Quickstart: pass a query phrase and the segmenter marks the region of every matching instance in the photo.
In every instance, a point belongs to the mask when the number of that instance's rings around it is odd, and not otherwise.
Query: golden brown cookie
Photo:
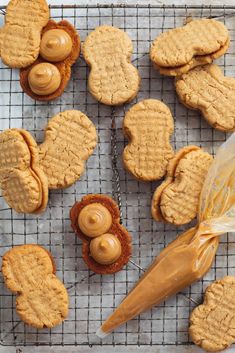
[[[58,23],[52,20],[50,20],[42,32],[42,36],[50,30],[55,29],[59,29],[64,31],[69,34],[69,35],[72,40],[72,49],[70,55],[62,61],[54,62],[52,63],[59,71],[61,77],[61,81],[58,88],[52,93],[44,95],[40,95],[33,92],[31,88],[28,80],[30,71],[38,64],[48,62],[44,59],[40,55],[36,61],[31,65],[25,68],[20,70],[20,83],[23,90],[26,93],[32,98],[36,100],[43,101],[48,101],[53,100],[57,98],[62,95],[70,79],[71,75],[71,66],[75,63],[78,58],[80,54],[80,38],[75,28],[69,22],[64,20]],[[51,78],[47,84],[51,84],[54,78],[54,73]]]
[[[32,136],[25,130],[12,129],[4,131],[0,135],[0,185],[2,190],[2,194],[9,206],[20,213],[39,213],[44,211],[47,205],[48,199],[48,186],[47,179],[39,166],[39,158],[37,145]]]
[[[38,27],[43,27],[47,24],[49,17],[49,10],[46,0],[11,0],[8,4],[6,12],[5,21],[7,24],[11,24],[20,26],[25,27],[33,26]]]
[[[197,214],[201,190],[210,165],[213,159],[211,155],[196,146],[189,146],[181,149],[169,163],[167,170],[167,175],[165,180],[156,190],[153,196],[152,203],[152,215],[155,220],[160,221],[164,221],[178,225],[186,224],[195,218]]]
[[[221,70],[218,66],[213,64],[214,65],[207,65],[202,67],[198,67],[179,77],[175,81],[176,90],[180,100],[183,104],[190,108],[200,110],[210,125],[219,130],[226,131],[235,131],[235,78],[227,77],[224,76]]]
[[[32,64],[37,58],[39,54],[40,42],[40,37],[42,29],[47,23],[49,19],[49,9],[45,0],[11,0],[7,7],[4,26],[1,30],[1,36],[0,55],[4,63],[8,66],[14,68],[22,68]]]
[[[138,179],[145,181],[157,180],[165,175],[168,163],[173,156],[174,152],[170,144],[170,137],[173,132],[174,126],[173,118],[169,109],[165,104],[160,101],[153,99],[146,99],[134,105],[127,113],[123,121],[123,131],[125,136],[129,139],[129,143],[125,148],[123,154],[124,167]]]
[[[115,27],[104,25],[97,28],[89,34],[84,43],[83,48],[83,57],[91,68],[88,82],[90,93],[101,103],[109,105],[119,105],[131,101],[137,94],[139,90],[140,78],[138,71],[131,63],[131,57],[133,49],[132,43],[128,35],[123,31]]]
[[[229,46],[229,34],[227,28],[220,22],[213,19],[198,19],[188,22],[185,26],[173,29],[163,33],[154,40],[150,52],[150,59],[161,73],[172,76],[179,75],[188,71],[196,66],[211,63],[214,59],[219,57],[225,53]]]
[[[195,308],[191,314],[189,331],[192,341],[207,351],[213,352],[220,351],[225,349],[235,342],[235,276],[227,276],[216,281],[206,288],[203,304]]]
[[[109,197],[105,195],[91,195],[84,196],[81,201],[75,203],[70,212],[71,225],[78,237],[83,240],[82,253],[83,259],[91,270],[99,274],[111,274],[120,271],[128,262],[132,252],[131,237],[127,230],[120,224],[120,212],[116,203]],[[107,239],[102,235],[108,235]],[[110,260],[111,257],[112,262],[105,260]],[[96,261],[93,256],[91,256],[95,255]]]
[[[189,63],[178,67],[162,67],[155,65],[154,66],[161,74],[169,76],[179,76],[198,66],[200,66],[212,63],[216,58],[218,58],[226,53],[228,48],[230,44],[230,40],[228,38],[228,40],[224,46],[220,49],[214,53],[207,55],[196,56],[192,58]]]
[[[96,128],[86,115],[79,111],[75,110],[69,110],[60,113],[50,119],[45,131],[45,138],[43,143],[38,146],[39,150],[40,166],[43,170],[48,180],[48,185],[49,189],[55,189],[68,187],[78,180],[83,172],[85,161],[89,158],[97,144],[97,139]]]
[[[16,310],[22,321],[29,325],[39,329],[46,328],[51,328],[59,324],[64,321],[68,314],[68,307],[69,301],[67,292],[63,284],[55,275],[55,265],[51,254],[43,248],[37,245],[21,245],[13,248],[4,254],[2,262],[2,272],[5,284],[9,290],[17,295],[16,302]]]

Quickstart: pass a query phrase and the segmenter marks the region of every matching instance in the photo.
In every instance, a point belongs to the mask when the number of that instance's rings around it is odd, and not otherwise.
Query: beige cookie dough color
[[[2,191],[2,195],[10,207],[19,213],[40,213],[46,209],[48,198],[48,185],[45,175],[39,166],[39,159],[37,145],[32,136],[27,131],[18,129],[10,129],[0,133],[0,149],[1,153],[0,164],[0,186]]]
[[[63,112],[59,113],[49,120],[45,130],[45,138],[43,143],[38,147],[39,151],[40,165],[48,179],[48,185],[49,189],[57,189],[69,187],[79,179],[84,170],[85,161],[91,156],[97,143],[97,135],[95,126],[89,118],[83,113],[77,110],[68,110]]]
[[[90,93],[100,102],[107,105],[120,105],[132,100],[138,93],[140,82],[140,77],[138,71],[131,63],[131,57],[133,49],[131,40],[125,32],[115,27],[103,25],[97,28],[89,34],[84,43],[83,48],[83,54],[86,61],[91,68],[88,81]]]
[[[45,249],[37,245],[31,244],[27,245],[16,246],[4,254],[2,264],[2,272],[5,284],[10,291],[17,295],[16,302],[16,309],[20,319],[29,325],[39,329],[47,328],[51,328],[59,324],[64,321],[68,314],[68,309],[69,301],[67,292],[63,284],[55,275],[55,265],[51,254]]]
[[[159,221],[163,220],[163,221],[177,225],[187,224],[197,216],[200,195],[206,175],[213,160],[212,156],[197,146],[187,146],[178,151],[175,156],[170,162],[167,169],[167,175],[165,180],[156,190],[153,196],[152,203],[152,215],[155,220]]]
[[[203,304],[196,307],[192,312],[190,318],[190,322],[189,333],[193,342],[208,352],[214,352],[221,351],[227,348],[235,342],[234,322],[235,320],[235,276],[227,276],[216,281],[207,287],[204,298]]]
[[[5,24],[1,31],[1,43],[0,55],[4,63],[11,68],[24,68],[35,62],[39,54],[41,36],[41,32],[43,28],[47,23],[49,19],[49,8],[45,0],[11,0],[7,6],[5,18]]]
[[[182,27],[172,29],[163,33],[154,40],[150,52],[150,58],[154,63],[160,67],[164,67],[168,68],[177,67],[188,64],[192,60],[194,56],[200,55],[201,56],[210,54],[218,51],[225,45],[229,38],[228,30],[222,22],[211,19],[197,19],[191,21]]]
[[[124,165],[129,172],[134,175],[137,179],[145,181],[150,181],[159,179],[165,175],[168,163],[174,154],[170,141],[170,137],[173,133],[174,125],[173,119],[169,109],[163,102],[153,99],[147,99],[136,104],[127,112],[123,121],[123,129],[124,135],[128,138],[129,143],[125,148],[123,154],[123,159]]]
[[[220,68],[214,64],[198,67],[179,77],[175,81],[176,91],[182,103],[189,108],[200,110],[203,116],[212,127],[222,131],[235,131],[235,78],[224,76]]]

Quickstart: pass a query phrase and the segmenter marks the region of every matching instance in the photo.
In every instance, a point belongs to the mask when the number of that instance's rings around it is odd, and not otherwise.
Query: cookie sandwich
[[[197,20],[192,20],[182,27],[171,29],[161,34],[153,41],[150,52],[150,58],[155,68],[162,74],[172,76],[177,76],[187,72],[198,65],[203,65],[211,63],[215,59],[225,54],[230,44],[230,39],[228,30],[223,23],[212,19],[195,19]]]
[[[48,198],[48,180],[39,163],[39,154],[36,141],[34,139],[27,130],[19,129],[10,129],[0,133],[0,186],[2,193],[2,195],[9,206],[19,213],[32,213],[37,214],[43,212],[47,206]]]
[[[40,43],[40,54],[37,60],[32,65],[28,66],[20,71],[20,83],[23,91],[35,100],[44,101],[49,101],[58,98],[64,91],[71,77],[71,67],[77,60],[80,54],[80,38],[78,33],[74,27],[69,22],[64,20],[57,23],[51,19],[43,30]]]
[[[91,195],[84,196],[81,201],[75,203],[71,210],[70,214],[71,224],[73,229],[77,235],[82,241],[82,257],[89,268],[96,273],[101,274],[111,274],[120,271],[128,262],[132,252],[131,240],[131,236],[125,228],[120,223],[120,212],[116,203],[109,197],[105,195]]]
[[[202,188],[209,168],[214,158],[208,153],[196,146],[187,146],[178,151],[167,167],[167,174],[165,180],[156,190],[153,196],[152,203],[152,215],[155,220],[162,221],[178,225],[182,225],[188,223],[194,219],[198,212],[199,200]]]

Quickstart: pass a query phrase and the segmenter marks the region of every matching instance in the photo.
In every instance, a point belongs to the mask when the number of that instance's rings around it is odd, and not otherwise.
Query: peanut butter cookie
[[[1,29],[0,52],[3,63],[12,68],[23,68],[33,63],[37,58],[39,54],[41,32],[43,28],[47,23],[49,19],[49,9],[45,0],[11,0],[8,5],[6,10],[5,23],[4,27]]]
[[[57,23],[51,19],[44,29],[43,28],[40,49],[40,54],[37,60],[31,65],[20,70],[20,83],[24,92],[34,99],[40,101],[50,101],[60,97],[63,93],[71,77],[71,67],[77,60],[80,54],[80,38],[78,33],[74,27],[68,21],[64,20]]]
[[[130,142],[125,148],[123,154],[123,159],[124,165],[128,171],[134,175],[137,179],[145,181],[157,180],[165,175],[169,160],[173,157],[174,153],[170,143],[170,137],[173,132],[174,126],[173,118],[169,109],[165,104],[160,101],[153,99],[146,99],[136,104],[127,112],[123,121],[123,129],[124,135],[128,138]]]
[[[224,24],[213,19],[197,19],[189,22],[184,26],[167,31],[163,33],[154,40],[150,52],[150,59],[158,70],[162,73],[166,75],[174,76],[182,74],[199,65],[204,65],[212,62],[214,59],[219,57],[225,53],[229,46],[229,34],[227,29]]]
[[[37,245],[21,245],[13,248],[4,254],[2,262],[2,272],[5,284],[9,290],[17,295],[16,302],[16,310],[22,321],[29,325],[39,329],[46,328],[51,328],[59,324],[64,321],[68,314],[68,303],[69,303],[67,291],[61,281],[55,276],[55,265],[51,254],[43,248]]]
[[[115,27],[104,25],[97,28],[89,34],[84,43],[83,48],[83,57],[91,68],[88,82],[90,93],[101,103],[109,105],[119,105],[131,101],[137,94],[139,90],[140,78],[138,71],[131,63],[131,57],[133,49],[131,40],[125,32]]]
[[[85,161],[89,158],[97,144],[97,139],[96,128],[86,115],[79,111],[75,110],[69,110],[60,113],[50,119],[45,131],[45,138],[43,143],[38,147],[39,151],[40,165],[44,172],[48,180],[48,185],[49,189],[55,189],[68,187],[78,180],[83,172]]]
[[[165,180],[156,190],[153,196],[152,203],[152,215],[155,220],[160,221],[164,221],[178,225],[186,224],[196,217],[198,209],[200,193],[208,170],[213,159],[211,155],[196,146],[189,146],[181,149],[169,163],[167,170],[167,175]]]
[[[11,129],[5,131],[0,134],[0,185],[2,190],[2,194],[9,206],[20,213],[39,213],[44,211],[47,205],[48,199],[48,187],[47,178],[39,166],[39,158],[37,145],[32,136],[28,132],[24,130]]]
[[[105,195],[91,195],[84,196],[81,201],[75,203],[70,212],[71,225],[74,231],[83,242],[82,253],[83,258],[89,268],[93,271],[99,274],[111,274],[120,271],[128,262],[132,252],[131,237],[127,230],[120,224],[120,212],[116,203],[109,197]]]
[[[219,130],[226,131],[235,131],[235,78],[227,77],[224,76],[221,70],[218,66],[213,64],[214,65],[207,65],[202,67],[198,67],[179,77],[175,81],[176,90],[180,100],[183,104],[189,108],[200,110],[205,118],[211,126]]]
[[[189,332],[193,342],[207,351],[213,352],[220,351],[225,349],[235,342],[235,330],[234,326],[235,322],[235,277],[231,276],[227,276],[216,281],[206,288],[203,304],[195,308],[191,314]]]
[[[207,55],[201,55],[196,56],[187,64],[177,67],[162,67],[155,65],[154,65],[156,69],[158,69],[161,74],[169,76],[179,76],[185,73],[198,66],[200,66],[212,63],[213,61],[226,53],[228,49],[230,44],[230,40],[229,39],[223,47],[217,51],[211,54]]]

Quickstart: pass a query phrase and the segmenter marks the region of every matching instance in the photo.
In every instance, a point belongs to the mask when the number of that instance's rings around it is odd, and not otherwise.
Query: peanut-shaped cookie
[[[175,81],[176,90],[180,100],[187,107],[200,110],[205,118],[211,126],[219,130],[226,131],[235,131],[235,78],[227,77],[224,76],[220,68],[216,65],[212,64],[201,67],[198,67],[179,77]]]
[[[21,245],[13,248],[4,254],[2,262],[2,272],[5,284],[9,290],[17,295],[16,302],[16,310],[22,321],[29,325],[39,329],[46,328],[51,328],[61,323],[67,317],[68,311],[68,295],[63,283],[55,276],[55,265],[51,254],[43,248],[37,245]]]
[[[87,116],[81,112],[76,110],[69,110],[60,113],[50,119],[47,126],[46,126],[44,142],[38,147],[39,151],[40,165],[44,172],[48,180],[48,185],[49,189],[67,188],[79,179],[84,170],[85,161],[89,158],[97,144],[97,135],[95,126]]]
[[[123,31],[115,27],[104,25],[97,28],[89,34],[84,43],[83,48],[83,57],[91,68],[88,83],[90,92],[98,101],[107,105],[120,105],[133,99],[138,93],[140,82],[140,77],[136,68],[130,62],[133,49],[132,43],[128,35]]]
[[[205,55],[200,55],[196,56],[187,64],[176,67],[161,67],[154,64],[155,67],[161,74],[169,76],[179,76],[185,73],[198,66],[207,65],[205,64],[210,64],[216,59],[220,57],[226,53],[229,47],[230,43],[229,39],[224,46],[220,49],[217,51],[211,54]]]
[[[178,225],[186,224],[196,217],[198,209],[200,193],[206,176],[213,159],[211,155],[196,146],[189,146],[181,149],[169,163],[167,170],[167,175],[165,180],[156,190],[153,196],[152,203],[152,215],[155,220],[160,221],[164,221]]]
[[[40,213],[46,208],[48,200],[48,186],[47,179],[43,171],[39,165],[39,156],[36,142],[30,134],[24,130],[14,129],[10,129],[0,133],[0,186],[2,190],[2,195],[10,207],[20,213]]]
[[[213,19],[197,19],[187,23],[185,26],[169,30],[163,33],[156,38],[153,43],[150,52],[150,58],[156,67],[162,73],[167,75],[176,76],[188,71],[196,66],[211,63],[214,59],[219,57],[227,51],[229,44],[229,34],[227,29],[224,24]]]
[[[123,131],[125,136],[129,139],[129,143],[125,148],[123,154],[123,159],[124,165],[128,171],[134,175],[137,179],[145,181],[157,180],[165,175],[169,160],[173,157],[174,153],[170,143],[170,137],[173,132],[174,126],[173,118],[169,109],[165,104],[160,101],[153,99],[146,99],[136,104],[127,112],[123,121]]]
[[[193,310],[190,317],[190,322],[189,333],[193,342],[207,351],[212,352],[220,351],[225,349],[235,342],[235,276],[227,276],[216,281],[207,287],[204,298],[204,302]]]
[[[120,271],[128,262],[132,252],[131,240],[131,236],[125,228],[120,223],[120,212],[117,204],[108,196],[99,194],[95,195],[91,195],[84,196],[81,201],[75,203],[70,212],[71,225],[78,237],[83,241],[82,250],[82,255],[85,262],[91,270],[99,274],[111,274]]]
[[[46,25],[49,19],[49,9],[45,0],[11,0],[7,7],[4,26],[1,30],[0,51],[0,56],[6,65],[13,68],[20,68],[25,67],[33,63],[37,58],[39,54],[41,35],[42,28]]]
[[[80,54],[80,38],[78,33],[74,27],[68,21],[64,20],[57,23],[50,19],[49,21],[42,31],[40,54],[37,60],[31,65],[20,70],[20,83],[23,90],[26,93],[35,100],[44,101],[50,101],[55,99],[62,95],[71,77],[71,68],[78,58]]]

